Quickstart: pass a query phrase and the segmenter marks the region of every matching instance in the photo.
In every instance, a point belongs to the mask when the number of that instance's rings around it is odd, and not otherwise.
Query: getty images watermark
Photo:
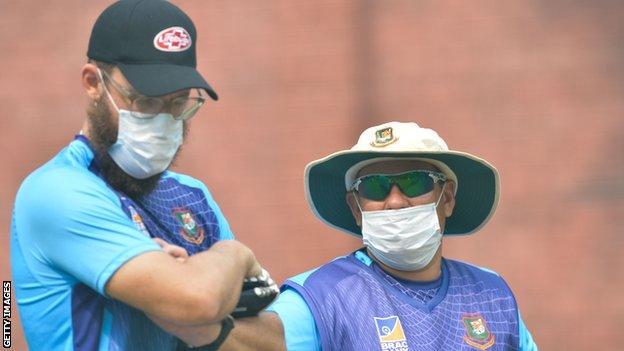
[[[3,321],[3,348],[7,348],[11,347],[11,281],[3,281],[3,290],[2,297],[3,307],[2,311]]]

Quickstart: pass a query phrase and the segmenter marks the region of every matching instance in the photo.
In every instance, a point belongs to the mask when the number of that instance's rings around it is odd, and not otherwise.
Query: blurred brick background
[[[326,228],[309,211],[303,195],[302,172],[307,162],[352,145],[363,128],[388,120],[414,121],[437,130],[453,148],[483,156],[497,166],[503,179],[500,209],[487,227],[474,237],[446,240],[445,254],[498,270],[513,287],[527,325],[542,350],[621,350],[624,340],[624,304],[621,290],[624,286],[624,236],[618,221],[624,216],[624,21],[624,1],[540,0],[516,1],[342,1],[332,0],[218,1],[182,0],[175,2],[192,16],[198,28],[199,67],[222,99],[205,107],[193,122],[192,133],[176,169],[207,182],[240,240],[249,244],[278,280],[318,265],[359,245],[355,239]],[[91,25],[109,1],[38,1],[0,0],[0,143],[2,171],[0,175],[0,259],[2,280],[10,279],[8,240],[12,202],[21,180],[71,140],[82,124],[86,100],[79,81]],[[18,319],[14,318],[13,347],[18,350],[26,349]]]

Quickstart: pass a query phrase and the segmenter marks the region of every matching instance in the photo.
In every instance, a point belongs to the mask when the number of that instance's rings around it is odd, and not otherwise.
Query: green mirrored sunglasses
[[[387,197],[391,190],[393,185],[396,185],[402,193],[408,197],[416,197],[427,193],[433,190],[434,184],[438,182],[445,182],[447,178],[444,174],[437,172],[426,170],[415,170],[397,174],[372,174],[357,178],[351,187],[350,191],[355,191],[361,196],[367,199],[375,201],[382,201]]]

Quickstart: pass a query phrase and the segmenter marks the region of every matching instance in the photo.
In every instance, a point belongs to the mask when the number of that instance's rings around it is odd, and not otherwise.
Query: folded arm
[[[256,317],[243,318],[235,320],[235,327],[226,341],[219,350],[222,351],[286,351],[282,322],[276,314],[271,312],[262,312]]]
[[[240,288],[245,277],[259,275],[261,268],[250,249],[235,240],[219,241],[208,250],[195,255],[183,261],[177,260],[164,252],[150,252],[139,255],[127,262],[116,271],[106,285],[106,294],[140,310],[152,317],[182,326],[197,326],[220,321],[234,309],[239,298]]]
[[[234,320],[234,327],[223,343],[219,348],[219,351],[286,351],[282,324],[279,318],[275,313],[267,312],[262,312],[258,316],[238,319]],[[217,337],[221,329],[221,323],[215,323],[193,326],[183,326],[174,324],[163,320],[152,319],[162,328],[175,335],[188,345],[196,346],[202,346],[212,343]]]
[[[272,313],[267,314],[263,313],[259,316],[255,317],[241,318],[236,321],[237,328],[226,337],[226,341],[218,350],[285,350],[283,332],[280,319]],[[212,323],[194,326],[180,325],[148,314],[151,319],[163,329],[176,336],[188,345],[197,346],[205,345],[213,342],[222,330],[221,323]],[[163,251],[180,262],[184,262],[189,256],[185,249],[169,243],[156,237],[155,242],[159,244]],[[267,284],[271,284],[273,282],[265,271]],[[253,283],[247,282],[243,286],[248,285],[252,287]]]

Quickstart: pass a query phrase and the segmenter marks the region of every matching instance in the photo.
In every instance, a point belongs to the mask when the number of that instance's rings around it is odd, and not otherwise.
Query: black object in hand
[[[243,282],[241,295],[238,303],[231,315],[235,318],[240,318],[254,316],[267,307],[279,294],[279,288],[271,278],[267,272],[263,270],[263,274],[257,277],[246,278]]]

